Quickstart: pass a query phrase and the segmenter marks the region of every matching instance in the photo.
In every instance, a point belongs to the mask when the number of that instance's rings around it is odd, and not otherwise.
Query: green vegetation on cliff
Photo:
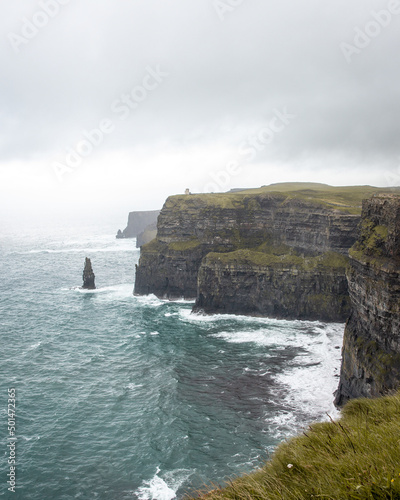
[[[142,254],[151,253],[157,253],[165,249],[166,248],[166,244],[161,242],[156,239],[153,239],[148,243],[142,246]]]
[[[174,251],[183,251],[192,250],[199,246],[202,243],[196,238],[192,238],[192,239],[184,241],[178,241],[172,242],[168,245],[169,249],[173,250]]]
[[[296,500],[318,498],[335,500],[352,499],[400,499],[400,394],[376,399],[361,399],[351,401],[343,408],[341,420],[314,424],[302,435],[281,444],[263,468],[251,474],[233,480],[224,488],[218,488],[204,494],[203,498],[211,500],[229,499],[236,500]]]
[[[388,195],[383,194],[375,196],[370,200],[371,205],[370,214],[366,211],[363,216],[360,226],[360,234],[359,238],[349,251],[349,255],[354,259],[365,264],[372,265],[376,267],[396,268],[399,263],[399,257],[395,241],[398,236],[398,229],[395,224],[400,197],[392,194]]]
[[[271,247],[268,251],[259,251],[264,248],[262,246],[255,250],[244,249],[226,253],[218,253],[212,252],[207,255],[205,263],[209,263],[216,260],[225,265],[233,264],[238,265],[255,265],[261,267],[289,267],[304,271],[318,270],[316,269],[326,270],[330,268],[335,269],[345,269],[348,263],[348,258],[335,252],[329,252],[313,257],[306,257],[299,255],[292,249],[288,249],[286,253],[284,252],[285,244],[276,249]]]
[[[281,203],[284,204],[294,199],[304,203],[320,206],[321,208],[338,210],[345,213],[357,215],[361,213],[362,200],[375,194],[385,193],[400,192],[400,188],[380,188],[369,186],[342,186],[338,187],[315,183],[279,183],[254,189],[248,189],[236,192],[195,194],[191,195],[177,195],[169,197],[165,206],[169,208],[186,209],[191,208],[195,210],[205,206],[211,206],[226,209],[237,209],[243,206],[249,214],[252,209],[256,209],[260,200],[269,196],[281,198]]]
[[[400,192],[400,188],[379,188],[371,186],[332,186],[324,184],[314,183],[278,183],[256,189],[247,190],[242,192],[243,194],[272,193],[276,193],[287,194],[289,199],[297,198],[297,199],[321,205],[326,208],[335,209],[351,214],[361,214],[362,200],[375,194],[386,193]]]
[[[388,235],[388,227],[381,225],[376,225],[370,219],[366,218],[361,221],[361,232],[359,240],[354,246],[354,250],[363,252],[367,255],[372,255],[378,257],[383,255],[384,251],[384,246],[386,242]]]

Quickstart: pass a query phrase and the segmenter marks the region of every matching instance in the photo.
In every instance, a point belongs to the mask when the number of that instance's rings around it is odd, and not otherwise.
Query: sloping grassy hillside
[[[337,187],[324,184],[312,183],[278,183],[256,189],[245,190],[241,194],[253,194],[276,193],[287,194],[289,198],[297,198],[306,201],[311,201],[319,203],[331,208],[335,208],[346,212],[356,214],[361,213],[362,200],[375,194],[386,193],[400,193],[400,188],[379,188],[367,185],[363,186],[341,186]]]
[[[386,193],[400,193],[400,188],[380,188],[369,186],[341,186],[337,187],[315,183],[279,183],[254,189],[249,189],[232,192],[220,193],[210,193],[187,195],[177,195],[169,197],[166,203],[166,207],[189,208],[198,209],[206,205],[229,209],[237,208],[243,206],[251,209],[253,204],[264,197],[270,195],[278,197],[282,203],[294,199],[298,199],[308,203],[312,203],[327,208],[336,209],[349,214],[361,214],[361,208],[362,200],[375,194]]]
[[[344,407],[340,421],[315,424],[300,436],[292,439],[280,445],[272,457],[263,468],[249,475],[235,479],[224,489],[215,489],[204,495],[207,500],[228,499],[242,500],[247,499],[272,500],[329,499],[335,500],[350,499],[400,499],[400,394],[376,399],[363,399],[351,401]]]

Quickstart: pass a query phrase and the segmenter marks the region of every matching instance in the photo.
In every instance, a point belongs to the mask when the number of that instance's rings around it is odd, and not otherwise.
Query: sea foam
[[[143,482],[142,486],[137,489],[135,493],[140,500],[171,500],[175,498],[178,490],[187,480],[191,474],[191,471],[184,469],[179,469],[162,474],[164,480],[160,475],[160,469],[158,466],[156,472],[152,479]]]

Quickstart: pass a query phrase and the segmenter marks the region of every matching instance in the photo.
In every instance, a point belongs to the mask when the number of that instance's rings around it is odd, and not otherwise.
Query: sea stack
[[[92,268],[91,261],[90,259],[86,257],[85,259],[85,263],[83,273],[83,284],[82,288],[87,289],[95,289],[95,276]]]

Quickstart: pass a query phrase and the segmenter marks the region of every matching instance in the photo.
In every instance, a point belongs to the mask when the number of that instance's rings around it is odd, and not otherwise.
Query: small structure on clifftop
[[[85,263],[83,273],[83,284],[82,288],[87,289],[95,289],[95,276],[92,268],[91,261],[90,259],[86,257],[85,259]]]

